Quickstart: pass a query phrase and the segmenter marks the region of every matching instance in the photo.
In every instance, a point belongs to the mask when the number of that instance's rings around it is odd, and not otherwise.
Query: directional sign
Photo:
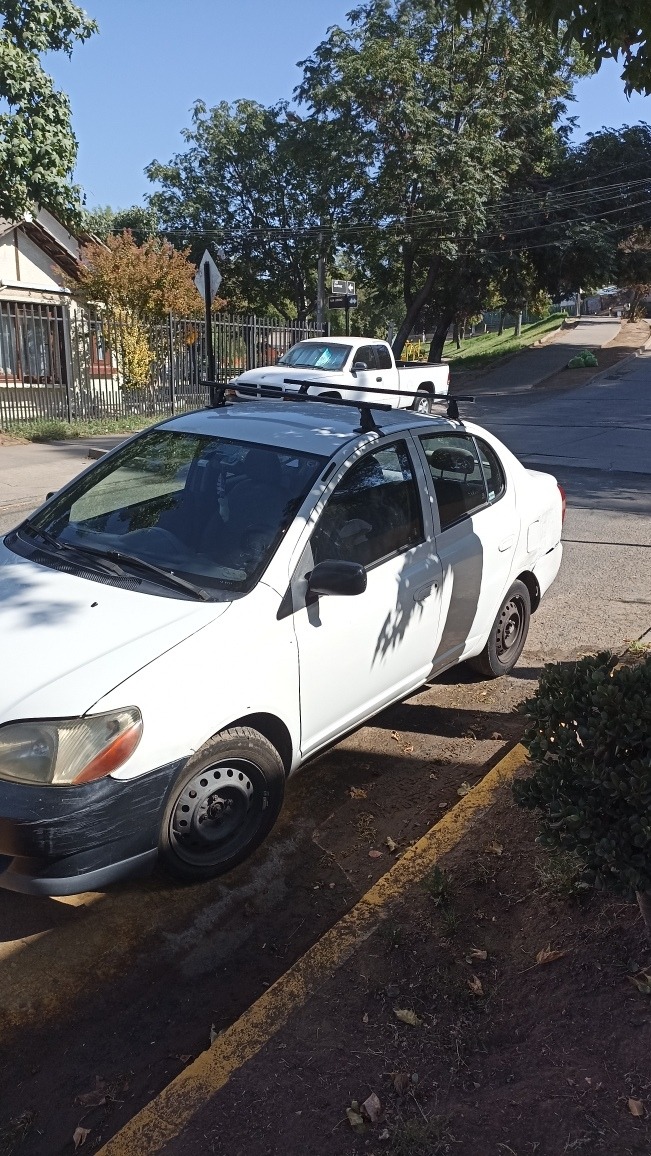
[[[354,282],[343,279],[332,279],[332,295],[355,295],[356,291],[356,286]]]
[[[340,295],[342,294],[329,296],[328,306],[330,310],[339,309],[347,309],[356,308],[358,304],[357,294]]]
[[[214,260],[207,249],[202,256],[194,282],[201,296],[205,297],[205,265],[208,264],[210,281],[209,282],[211,300],[215,297],[217,293],[222,280],[222,276],[218,269]]]

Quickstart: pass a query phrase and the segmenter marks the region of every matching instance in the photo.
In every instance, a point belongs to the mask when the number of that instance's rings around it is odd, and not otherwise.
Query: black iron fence
[[[83,419],[137,415],[159,417],[205,406],[208,392],[200,383],[207,375],[205,321],[169,316],[163,324],[151,324],[126,313],[83,310],[71,305],[0,302],[0,428],[32,419]],[[223,384],[244,370],[275,363],[284,352],[301,339],[321,335],[315,325],[303,323],[282,324],[278,319],[216,313],[213,317],[213,340],[218,381]]]

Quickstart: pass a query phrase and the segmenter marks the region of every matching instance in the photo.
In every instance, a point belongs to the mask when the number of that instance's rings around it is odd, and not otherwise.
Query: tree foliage
[[[647,94],[651,91],[651,57],[649,47],[651,32],[651,9],[647,0],[617,0],[611,4],[600,0],[526,0],[526,10],[534,26],[552,31],[566,47],[577,45],[597,70],[603,60],[610,57],[623,59],[622,77],[627,95],[634,91]],[[490,7],[492,0],[459,0],[458,11],[462,17],[482,15]]]
[[[71,127],[69,102],[65,94],[57,91],[41,64],[42,53],[61,50],[70,56],[75,43],[84,41],[96,31],[96,24],[71,0],[0,0],[0,165],[0,215],[18,220],[26,213],[44,207],[70,224],[78,220],[80,198],[78,189],[70,183],[78,146]]]
[[[127,310],[148,321],[157,322],[164,320],[169,311],[181,317],[196,314],[201,306],[201,299],[194,284],[195,268],[188,258],[188,250],[179,251],[167,241],[152,238],[139,246],[130,232],[126,230],[118,236],[109,235],[105,243],[90,242],[82,246],[79,278],[74,287],[75,295],[90,304],[99,304],[110,310]]]
[[[130,231],[137,245],[142,245],[160,234],[160,222],[154,209],[149,206],[135,205],[121,210],[115,210],[108,206],[99,206],[91,210],[83,210],[82,224],[83,230],[104,241],[111,235],[118,235],[126,230]]]
[[[187,148],[165,165],[154,160],[146,172],[161,188],[150,197],[151,206],[159,214],[163,230],[178,243],[189,237],[193,254],[197,260],[206,244],[215,243],[223,252],[224,289],[230,307],[304,318],[315,309],[316,270],[320,246],[319,236],[321,220],[338,221],[350,199],[355,167],[349,149],[347,162],[344,140],[337,138],[333,126],[317,126],[296,116],[284,102],[267,109],[254,101],[242,100],[230,105],[224,102],[209,110],[203,102],[195,104],[192,127],[184,133]]]
[[[350,13],[348,29],[334,28],[304,64],[304,80],[297,93],[320,125],[335,125],[340,132],[351,122],[358,126],[356,149],[364,192],[362,206],[368,220],[384,227],[374,246],[372,276],[379,282],[399,268],[406,314],[395,341],[396,353],[426,306],[434,322],[433,359],[438,358],[449,323],[460,310],[475,311],[466,300],[471,277],[476,288],[474,304],[480,307],[509,223],[500,202],[547,175],[565,143],[557,124],[572,86],[573,63],[552,35],[531,30],[519,0],[497,0],[480,20],[458,20],[452,0],[371,0]]]

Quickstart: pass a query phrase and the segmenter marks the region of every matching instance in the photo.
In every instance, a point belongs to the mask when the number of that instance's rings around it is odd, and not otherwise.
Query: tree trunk
[[[647,937],[651,942],[651,892],[647,891],[643,892],[636,891],[636,897],[646,928]]]
[[[421,288],[413,298],[407,308],[405,317],[396,334],[392,347],[396,361],[400,358],[403,348],[423,307],[427,300],[433,287],[438,267],[438,259],[433,259],[429,267],[427,277]]]
[[[448,312],[440,316],[434,332],[430,346],[428,357],[428,364],[441,362],[444,345],[449,328],[453,318],[452,312]]]
[[[521,335],[523,314],[521,310],[516,314],[516,319],[515,332],[514,337],[520,337]]]
[[[457,349],[461,348],[460,330],[459,325],[457,320],[455,319],[453,329],[453,340],[455,344]]]
[[[498,330],[498,336],[502,336],[504,327],[505,313],[502,309],[500,312],[500,316]]]

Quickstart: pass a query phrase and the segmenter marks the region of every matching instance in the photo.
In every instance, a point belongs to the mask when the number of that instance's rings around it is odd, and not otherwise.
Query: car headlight
[[[27,783],[62,785],[83,784],[103,777],[123,764],[138,746],[142,732],[142,716],[137,707],[130,707],[118,711],[73,719],[23,721],[0,726],[0,778]]]

